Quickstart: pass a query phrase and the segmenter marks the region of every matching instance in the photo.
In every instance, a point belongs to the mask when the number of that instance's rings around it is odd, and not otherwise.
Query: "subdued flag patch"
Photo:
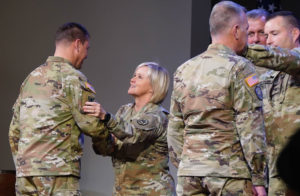
[[[93,93],[97,93],[96,92],[92,85],[87,82],[85,82],[85,86],[88,90],[89,88]]]
[[[245,81],[249,87],[251,87],[259,83],[259,82],[258,78],[256,74],[253,74],[249,76],[245,79]]]

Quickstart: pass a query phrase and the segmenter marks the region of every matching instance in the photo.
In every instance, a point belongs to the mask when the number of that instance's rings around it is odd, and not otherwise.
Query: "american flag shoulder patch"
[[[258,78],[256,74],[253,74],[249,76],[245,79],[245,81],[249,87],[253,87],[255,85],[259,83],[259,82]]]
[[[85,86],[88,90],[89,89],[94,93],[96,93],[95,89],[93,87],[90,83],[86,82],[85,81]]]

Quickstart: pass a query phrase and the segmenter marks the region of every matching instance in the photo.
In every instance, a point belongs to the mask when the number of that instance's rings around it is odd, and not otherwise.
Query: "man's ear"
[[[239,33],[240,29],[239,25],[234,25],[232,28],[232,32],[235,39],[235,40],[239,40]]]
[[[81,40],[80,39],[76,39],[74,42],[74,45],[77,52],[79,52],[81,45]]]
[[[295,43],[299,41],[300,31],[298,28],[293,28],[292,30],[292,34],[294,43]]]

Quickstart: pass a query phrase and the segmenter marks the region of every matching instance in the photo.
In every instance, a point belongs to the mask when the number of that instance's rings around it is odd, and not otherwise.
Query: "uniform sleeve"
[[[106,156],[112,156],[112,155],[114,151],[114,142],[115,142],[112,135],[110,134],[109,133],[108,137],[92,137],[92,146],[95,153],[99,155]]]
[[[264,173],[266,165],[265,158],[265,152],[266,148],[264,127],[262,111],[262,102],[261,104],[262,95],[260,87],[252,64],[249,62],[241,69],[237,73],[233,71],[231,74],[231,78],[232,84],[231,88],[233,97],[234,104],[234,110],[236,114],[236,126],[246,161],[250,169],[253,185],[265,185],[265,177]]]
[[[94,136],[96,137],[92,137],[92,146],[95,153],[99,155],[106,156],[113,156],[114,149],[116,145],[115,144],[117,141],[116,137],[109,133],[108,137],[106,138],[100,137]],[[110,115],[110,120],[105,124],[105,128],[108,132],[109,131],[108,127],[117,127],[118,123],[118,122],[115,116],[111,114]],[[125,133],[120,132],[123,130],[119,130],[120,134],[119,136],[120,138],[124,138],[128,135]],[[116,115],[117,116],[119,116],[123,108],[122,106],[118,111]]]
[[[165,129],[163,127],[163,123],[161,118],[158,114],[154,113],[148,113],[141,115],[137,118],[133,119],[129,122],[125,121],[119,117],[115,118],[112,116],[108,126],[110,133],[115,136],[114,149],[113,156],[117,158],[122,158],[135,160],[143,150],[152,145]]]
[[[291,75],[299,76],[300,74],[300,50],[299,48],[291,49],[293,50],[284,49],[277,47],[271,47],[259,45],[249,45],[248,48],[247,52],[246,57],[247,58],[253,62],[256,66],[264,67],[278,71],[281,71],[287,73]]]
[[[12,153],[13,158],[15,165],[16,163],[16,157],[18,150],[18,145],[20,137],[19,117],[20,115],[20,97],[19,97],[13,107],[13,116],[10,124],[9,131],[9,142]]]
[[[97,118],[86,114],[82,111],[82,107],[87,101],[95,99],[95,92],[91,89],[89,88],[92,88],[90,84],[88,84],[86,80],[82,80],[80,77],[74,76],[68,76],[65,81],[65,86],[66,98],[72,113],[72,115],[76,123],[82,132],[86,135],[94,137],[104,137],[104,138],[108,137],[108,133],[106,130],[104,123]]]
[[[174,79],[174,87],[171,98],[170,109],[169,122],[168,124],[167,135],[169,152],[169,156],[171,161],[174,166],[178,168],[182,151],[184,140],[183,136],[184,132],[184,129],[185,125],[183,119],[183,115],[181,111],[180,104],[179,100],[178,102],[177,94],[180,94],[177,91],[176,81]]]

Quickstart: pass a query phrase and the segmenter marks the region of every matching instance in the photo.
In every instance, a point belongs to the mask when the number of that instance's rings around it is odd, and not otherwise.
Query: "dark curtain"
[[[280,5],[280,0],[232,0],[235,2],[243,6],[248,10],[259,8],[262,8],[266,10],[271,13],[275,12],[276,11],[282,10],[281,3]],[[212,7],[217,3],[221,1],[222,0],[211,0],[211,7]]]

